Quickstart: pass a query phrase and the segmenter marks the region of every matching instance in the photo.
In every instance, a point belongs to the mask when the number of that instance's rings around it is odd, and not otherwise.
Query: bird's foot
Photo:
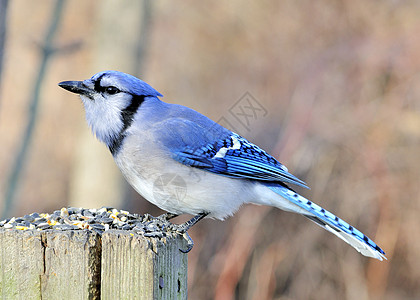
[[[194,245],[194,242],[188,233],[189,232],[186,232],[182,235],[183,237],[187,242],[187,249],[184,250],[184,249],[179,248],[179,250],[183,253],[189,253],[192,249]]]
[[[169,212],[165,213],[155,218],[158,219],[162,221],[168,221],[173,218],[177,217],[179,215],[172,213]]]
[[[184,223],[179,225],[175,224],[172,225],[172,229],[177,233],[183,236],[183,237],[187,242],[187,248],[186,250],[180,249],[179,250],[184,253],[187,253],[191,251],[194,245],[194,243],[192,239],[189,235],[187,231],[194,225],[209,214],[208,212],[202,212],[191,219]]]
[[[204,212],[202,212],[192,218],[184,223],[177,225],[178,224],[173,224],[172,226],[174,230],[175,231],[180,234],[184,234],[186,232],[193,226],[198,222],[209,214],[210,213]]]

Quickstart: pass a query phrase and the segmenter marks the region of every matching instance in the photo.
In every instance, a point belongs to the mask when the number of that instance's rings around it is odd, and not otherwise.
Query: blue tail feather
[[[339,237],[352,246],[363,255],[379,259],[380,260],[386,259],[384,251],[368,237],[357,229],[350,225],[346,222],[318,205],[310,201],[284,186],[276,185],[267,185],[271,190],[300,207],[309,212],[309,214],[304,216],[315,222],[315,223]]]

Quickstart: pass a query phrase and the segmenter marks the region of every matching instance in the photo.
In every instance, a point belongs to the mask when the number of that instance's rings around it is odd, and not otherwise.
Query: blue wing
[[[178,151],[174,153],[174,158],[183,164],[203,169],[218,174],[235,178],[245,178],[263,181],[265,185],[279,195],[309,212],[303,215],[313,221],[318,225],[329,231],[348,243],[363,255],[372,257],[382,260],[385,256],[385,252],[369,238],[361,232],[341,219],[321,207],[299,195],[282,183],[290,183],[305,187],[307,187],[305,183],[293,175],[288,172],[287,168],[262,149],[236,134],[232,133],[227,137],[200,147],[195,148],[190,146],[184,147],[183,151]]]
[[[293,175],[288,172],[287,168],[270,155],[265,151],[233,132],[230,136],[212,143],[196,148],[189,146],[180,151],[174,152],[174,159],[186,165],[204,169],[211,172],[222,175],[235,178],[244,178],[270,182],[279,182],[290,183],[308,188],[305,183]]]

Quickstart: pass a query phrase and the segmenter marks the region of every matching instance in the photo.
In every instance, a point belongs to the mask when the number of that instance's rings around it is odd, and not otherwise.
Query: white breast
[[[160,151],[158,145],[154,145],[152,141],[148,142],[144,140],[140,143],[132,136],[125,141],[121,150],[114,159],[127,180],[135,190],[150,202],[164,210],[177,214],[185,213],[195,215],[204,211],[210,213],[209,217],[223,219],[235,213],[243,203],[254,202],[255,194],[253,190],[255,186],[248,181],[230,178],[184,165],[174,160],[166,153]],[[139,144],[147,146],[142,148]],[[144,135],[142,139],[148,139]]]

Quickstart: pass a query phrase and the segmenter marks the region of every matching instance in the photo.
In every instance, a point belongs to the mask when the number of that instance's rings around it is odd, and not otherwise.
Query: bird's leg
[[[183,234],[186,232],[193,226],[198,222],[209,214],[208,212],[202,212],[192,218],[184,223],[179,225],[176,225],[176,231],[181,234]]]
[[[194,225],[209,214],[208,212],[202,212],[195,216],[191,219],[184,223],[176,226],[175,228],[177,233],[182,234],[183,238],[187,241],[187,248],[186,250],[180,249],[179,250],[184,253],[187,253],[191,251],[194,245],[194,243],[192,239],[189,235],[187,231]]]

